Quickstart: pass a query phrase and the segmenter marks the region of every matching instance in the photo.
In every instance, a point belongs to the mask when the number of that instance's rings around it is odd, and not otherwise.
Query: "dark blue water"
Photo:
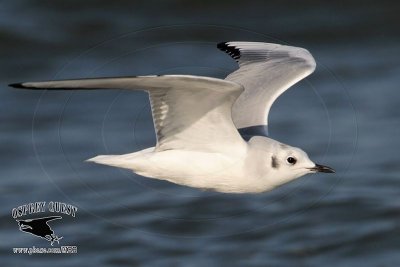
[[[400,55],[399,4],[394,1],[271,1],[244,2],[240,1],[149,1],[138,3],[131,1],[2,1],[0,5],[0,123],[0,227],[0,266],[388,266],[398,266],[400,262],[400,176],[399,153]],[[317,69],[314,74],[282,95],[273,106],[270,115],[270,133],[273,138],[302,148],[317,162],[335,167],[336,175],[310,175],[270,192],[256,195],[235,195],[205,192],[138,176],[128,171],[84,162],[88,158],[101,154],[123,154],[155,145],[155,137],[146,93],[113,90],[99,91],[59,92],[12,90],[6,84],[21,81],[92,77],[178,73],[223,77],[236,68],[234,61],[216,48],[216,43],[228,40],[241,40],[285,43],[308,48],[317,60]],[[59,245],[77,245],[78,255],[16,255],[11,249],[15,247],[50,247],[47,241],[19,231],[11,212],[14,207],[36,201],[61,201],[78,207],[77,218],[65,216],[61,222],[51,222],[54,231],[63,238]]]

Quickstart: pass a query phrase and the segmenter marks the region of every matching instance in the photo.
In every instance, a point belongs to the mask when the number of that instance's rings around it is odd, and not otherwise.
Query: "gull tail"
[[[111,166],[120,167],[122,162],[119,155],[100,155],[86,160],[88,162],[92,162],[105,165]]]
[[[140,152],[129,153],[131,154],[119,155],[100,155],[86,160],[86,162],[93,162],[99,164],[116,167],[122,168],[129,169],[137,173],[141,171],[143,168],[143,164],[145,164],[146,160],[143,162],[141,155],[143,155],[143,151],[138,151]]]

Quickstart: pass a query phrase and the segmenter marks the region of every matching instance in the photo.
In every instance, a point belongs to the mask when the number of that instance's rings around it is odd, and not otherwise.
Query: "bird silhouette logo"
[[[17,220],[17,221],[19,225],[19,230],[33,235],[44,239],[50,242],[53,247],[54,242],[57,242],[59,245],[59,240],[60,240],[64,237],[58,237],[51,228],[48,223],[48,222],[53,220],[62,219],[62,217],[60,216],[50,216],[48,217],[38,218],[22,220]]]

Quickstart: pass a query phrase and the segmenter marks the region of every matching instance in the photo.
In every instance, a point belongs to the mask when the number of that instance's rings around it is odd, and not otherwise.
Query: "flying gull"
[[[287,89],[313,72],[316,66],[315,60],[306,49],[270,43],[233,41],[220,43],[217,47],[228,54],[237,61],[239,68],[224,79],[189,75],[171,75],[95,78],[38,82],[28,82],[9,85],[16,88],[62,90],[91,89],[113,89],[146,90],[149,96],[157,142],[154,147],[123,155],[99,155],[87,161],[131,170],[140,175],[192,187],[230,193],[257,193],[267,191],[304,175],[317,172],[334,173],[332,168],[314,163],[303,150],[279,142],[268,137],[267,130],[268,113],[274,101]]]

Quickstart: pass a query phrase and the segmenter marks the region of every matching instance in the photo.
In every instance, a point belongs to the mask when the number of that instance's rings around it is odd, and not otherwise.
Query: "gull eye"
[[[293,165],[298,161],[296,159],[292,157],[288,157],[287,160],[288,163],[292,165]]]

